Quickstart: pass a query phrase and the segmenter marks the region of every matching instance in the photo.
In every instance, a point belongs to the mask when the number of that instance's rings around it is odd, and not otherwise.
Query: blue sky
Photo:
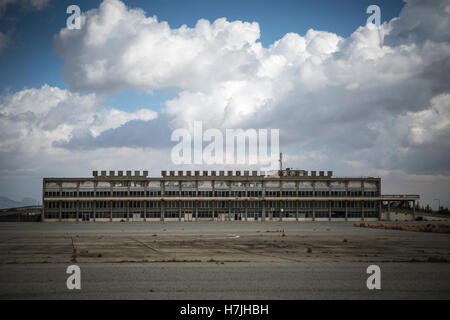
[[[202,169],[175,164],[171,156],[170,134],[176,128],[189,128],[194,121],[203,121],[205,127],[216,128],[223,131],[230,128],[280,128],[280,147],[284,154],[286,166],[307,170],[333,170],[337,176],[380,176],[383,180],[383,193],[419,193],[426,204],[439,197],[443,204],[450,205],[450,83],[448,67],[450,63],[450,13],[447,0],[324,1],[210,0],[106,0],[102,1],[44,0],[11,0],[0,4],[0,195],[18,200],[24,197],[40,198],[42,177],[69,176],[88,176],[91,170],[149,170],[151,175],[158,176],[161,170],[232,170],[237,168],[219,164]],[[67,17],[66,8],[74,3],[80,7],[85,20],[81,30],[65,30]],[[382,26],[366,25],[368,5],[378,5],[381,11]]]
[[[185,24],[191,28],[201,18],[213,21],[224,16],[229,20],[258,21],[261,31],[261,41],[265,48],[290,31],[303,35],[308,29],[325,30],[346,37],[352,33],[358,26],[364,25],[368,16],[365,11],[370,4],[378,4],[382,9],[381,21],[388,21],[398,15],[404,3],[400,0],[368,1],[329,1],[281,0],[275,1],[261,0],[146,0],[125,1],[128,7],[144,8],[148,16],[156,15],[160,21],[167,21],[173,29]],[[83,12],[93,8],[97,8],[101,1],[87,0],[83,1],[52,1],[40,11],[25,11],[16,6],[8,7],[4,18],[0,20],[0,32],[7,32],[13,30],[9,47],[0,57],[0,92],[20,90],[26,88],[37,88],[45,84],[66,88],[60,70],[65,62],[53,54],[53,38],[65,25],[67,17],[66,8],[72,4],[77,4]],[[152,94],[131,89],[113,94],[107,97],[107,105],[125,110],[135,110],[139,108],[148,108],[159,111],[168,97],[173,97],[172,92],[154,90]]]

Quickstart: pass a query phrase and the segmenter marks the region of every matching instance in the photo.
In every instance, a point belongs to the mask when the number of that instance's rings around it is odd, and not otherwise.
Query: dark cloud
[[[391,46],[415,43],[413,44],[422,45],[428,41],[437,42],[441,43],[450,41],[450,9],[448,0],[406,0],[406,3],[401,12],[399,18],[391,22],[392,30],[385,39],[385,44]]]
[[[73,137],[68,141],[55,141],[53,144],[54,147],[75,150],[122,147],[125,146],[131,148],[144,148],[148,147],[162,149],[166,149],[173,144],[170,140],[171,131],[168,126],[167,117],[161,116],[156,119],[148,121],[140,120],[135,120],[129,121],[119,127],[106,130],[96,137],[86,131],[74,132]]]

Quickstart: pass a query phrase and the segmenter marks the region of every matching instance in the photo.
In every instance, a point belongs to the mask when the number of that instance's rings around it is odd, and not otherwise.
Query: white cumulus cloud
[[[447,197],[450,172],[449,151],[450,26],[448,0],[426,1],[408,0],[398,17],[376,28],[372,25],[361,26],[346,38],[330,32],[310,29],[304,34],[289,33],[265,48],[260,41],[260,29],[257,22],[233,21],[221,18],[211,22],[201,18],[193,27],[182,26],[176,29],[139,9],[130,9],[120,0],[104,0],[98,8],[83,13],[81,30],[62,29],[55,37],[55,53],[64,60],[63,75],[69,90],[48,87],[25,90],[8,96],[1,106],[5,130],[2,145],[12,149],[19,136],[41,141],[30,144],[30,149],[45,145],[48,151],[78,157],[84,146],[97,156],[114,166],[114,160],[98,152],[104,146],[122,161],[127,155],[119,156],[121,146],[134,150],[133,154],[146,150],[145,138],[161,139],[154,130],[149,134],[147,124],[133,120],[149,121],[157,116],[147,109],[130,113],[99,107],[98,96],[127,89],[144,90],[170,90],[175,96],[166,101],[160,117],[151,122],[155,128],[190,127],[194,120],[203,120],[205,127],[228,128],[280,128],[282,150],[286,153],[289,165],[309,170],[330,169],[349,175],[367,173],[389,175],[388,181],[394,186],[400,181],[415,181],[414,188],[430,190],[428,176],[442,177],[437,193]],[[83,112],[69,112],[75,102]],[[131,148],[128,136],[136,137]]]
[[[110,108],[105,108],[102,101],[94,93],[85,95],[74,93],[64,89],[45,85],[38,89],[26,89],[3,96],[0,105],[0,130],[2,138],[0,142],[0,152],[24,152],[28,154],[52,149],[54,141],[70,140],[76,132],[84,132],[96,137],[105,130],[117,128],[131,120],[141,120],[148,121],[157,118],[157,113],[151,110],[143,109],[132,112],[127,112]]]

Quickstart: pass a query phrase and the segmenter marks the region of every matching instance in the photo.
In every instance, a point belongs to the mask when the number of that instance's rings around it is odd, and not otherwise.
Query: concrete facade
[[[403,195],[381,196],[381,179],[373,177],[361,177],[349,178],[333,177],[332,172],[316,171],[293,170],[287,169],[268,175],[254,171],[202,172],[162,171],[160,177],[148,177],[148,171],[119,172],[94,171],[91,178],[43,178],[43,221],[204,221],[208,220],[225,221],[345,221],[377,220],[381,218],[382,204],[391,201],[415,202],[420,196]]]

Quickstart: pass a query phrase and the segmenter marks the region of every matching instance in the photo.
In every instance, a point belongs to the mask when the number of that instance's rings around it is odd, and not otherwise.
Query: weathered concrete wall
[[[408,214],[403,212],[396,212],[393,211],[389,212],[382,212],[381,216],[381,220],[384,221],[412,221],[414,220],[414,216],[412,214]]]
[[[413,214],[409,213],[401,212],[390,211],[392,212],[382,212],[381,216],[381,220],[384,221],[414,221],[417,217],[421,217],[425,221],[450,221],[450,219],[449,218],[439,217],[427,216],[417,213],[416,213],[414,217]]]

